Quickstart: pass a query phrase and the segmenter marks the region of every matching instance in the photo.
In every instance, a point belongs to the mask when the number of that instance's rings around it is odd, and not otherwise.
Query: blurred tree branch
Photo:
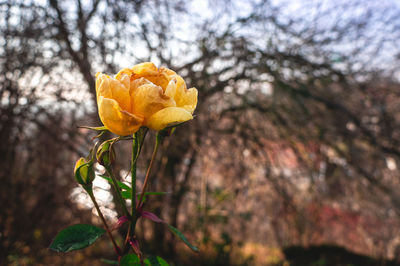
[[[325,4],[314,2],[303,3],[298,7],[265,1],[231,1],[221,6],[210,2],[207,13],[200,10],[195,1],[177,1],[149,0],[145,1],[79,0],[66,2],[51,0],[44,4],[38,1],[5,1],[0,3],[1,24],[0,97],[1,124],[0,135],[4,141],[0,146],[0,155],[4,170],[0,180],[6,180],[21,166],[22,158],[29,159],[43,149],[50,154],[57,152],[46,145],[34,145],[37,137],[44,134],[51,143],[60,143],[68,158],[82,153],[80,147],[89,143],[90,136],[76,130],[76,123],[100,123],[96,113],[95,70],[112,73],[144,60],[150,60],[175,70],[200,91],[197,115],[189,127],[183,126],[177,129],[175,138],[165,144],[158,185],[171,189],[172,195],[166,200],[153,200],[154,206],[169,205],[169,210],[164,214],[159,207],[155,212],[176,226],[179,214],[185,208],[188,192],[198,193],[199,181],[190,181],[206,172],[202,165],[210,164],[210,151],[216,150],[220,164],[214,167],[223,173],[226,188],[239,196],[246,193],[248,178],[236,173],[250,173],[259,162],[266,172],[265,177],[288,212],[299,214],[305,201],[298,200],[296,184],[305,175],[311,182],[310,197],[321,198],[334,195],[349,195],[348,191],[358,184],[365,201],[386,202],[384,197],[370,198],[368,193],[376,189],[389,198],[390,208],[399,211],[398,185],[394,178],[384,178],[398,173],[398,168],[388,173],[386,158],[393,157],[398,166],[400,161],[399,102],[399,45],[400,8],[389,3],[364,5],[358,1]],[[290,181],[277,167],[282,163],[277,158],[283,151],[275,152],[271,143],[293,152],[298,163]],[[171,258],[163,231],[156,233],[154,241]],[[341,192],[335,192],[329,185],[330,179],[338,177],[342,183]],[[68,171],[68,167],[60,167],[58,186]],[[25,180],[19,178],[17,183],[6,183],[19,191]],[[3,236],[1,249],[10,250],[12,245]],[[12,228],[10,221],[2,221],[0,228]],[[32,143],[35,150],[25,152],[27,143]],[[35,161],[25,167],[28,172],[35,168]],[[206,190],[211,191],[215,183],[206,183]],[[249,151],[251,159],[244,159],[243,151]],[[323,165],[329,165],[336,170],[323,170]],[[315,176],[323,176],[323,182],[315,181]],[[228,153],[225,146],[224,141],[231,143]],[[238,192],[237,184],[243,184],[242,192]],[[40,176],[35,175],[36,184],[40,184]],[[55,165],[65,164],[60,157]],[[48,168],[49,174],[59,168]]]

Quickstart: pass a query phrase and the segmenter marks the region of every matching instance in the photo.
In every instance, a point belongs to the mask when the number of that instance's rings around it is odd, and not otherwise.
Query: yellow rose
[[[198,93],[196,88],[187,89],[186,85],[183,79],[173,71],[167,68],[157,68],[152,62],[146,62],[134,66],[129,69],[123,69],[113,78],[107,75],[100,73],[96,73],[96,86],[97,100],[100,118],[105,127],[115,134],[123,136],[135,133],[142,125],[158,131],[164,129],[166,126],[184,122],[193,119],[192,115],[197,105],[197,95]]]

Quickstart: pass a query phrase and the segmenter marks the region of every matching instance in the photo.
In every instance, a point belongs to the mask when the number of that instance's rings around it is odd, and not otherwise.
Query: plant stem
[[[139,137],[137,132],[133,136],[132,148],[131,169],[131,186],[132,190],[131,201],[131,219],[129,228],[126,236],[125,243],[124,253],[128,252],[129,248],[129,240],[133,235],[134,237],[136,221],[137,217],[137,213],[135,208],[136,206],[136,162],[139,150]]]
[[[147,133],[147,128],[140,137],[138,133],[134,133],[132,147],[131,172],[132,199],[132,216],[130,217],[131,221],[125,241],[125,245],[123,253],[124,255],[129,249],[129,239],[134,237],[136,224],[139,217],[138,214],[138,208],[143,198],[144,193],[147,186],[150,170],[151,169],[157,153],[158,148],[162,138],[161,135],[157,134],[156,143],[150,163],[149,167],[148,167],[143,187],[141,196],[138,202],[136,200],[136,162],[139,154],[143,145],[144,139]],[[141,265],[143,265],[143,259],[141,254],[137,254],[140,259]]]
[[[131,168],[131,185],[132,189],[131,202],[131,215],[132,213],[131,224],[132,224],[136,215],[136,209],[135,211],[136,201],[136,160],[138,155],[139,149],[139,138],[138,133],[133,134],[132,149]]]
[[[126,204],[123,198],[122,197],[120,189],[118,185],[118,183],[112,171],[111,167],[105,167],[107,173],[110,178],[112,179],[114,188],[116,192],[117,197],[122,207],[125,216],[126,215],[128,218],[132,215],[130,215],[128,210],[126,206]]]
[[[119,257],[120,255],[120,250],[114,239],[108,226],[102,213],[94,196],[93,191],[94,190],[86,190],[90,197],[94,205],[101,220],[106,230],[108,235],[111,240],[115,250],[115,251]]]
[[[131,185],[132,189],[131,206],[131,219],[127,234],[125,239],[125,243],[124,254],[129,251],[129,239],[134,237],[136,224],[138,217],[136,210],[136,181],[137,159],[139,155],[143,145],[148,129],[143,127],[140,131],[136,132],[133,136],[132,146],[131,169]],[[139,258],[142,255],[138,254]]]
[[[155,145],[151,159],[149,166],[147,170],[143,186],[142,191],[140,195],[140,197],[136,205],[136,210],[138,209],[142,201],[148,184],[149,176],[151,170],[157,154],[157,152],[161,142],[162,142],[162,137],[158,132],[156,136],[156,141]]]

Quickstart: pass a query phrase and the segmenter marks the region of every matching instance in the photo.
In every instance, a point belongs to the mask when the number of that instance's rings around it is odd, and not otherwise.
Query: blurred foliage
[[[294,246],[285,248],[284,251],[286,258],[290,265],[297,266],[303,265],[318,266],[340,266],[363,265],[367,266],[370,265],[386,265],[391,266],[400,265],[399,263],[394,261],[382,259],[375,259],[370,257],[357,254],[350,252],[343,248],[335,246],[329,245],[322,245],[320,246],[311,246],[307,248],[303,247]]]

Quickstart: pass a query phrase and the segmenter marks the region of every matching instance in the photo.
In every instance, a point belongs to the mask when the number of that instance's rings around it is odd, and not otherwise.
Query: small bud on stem
[[[93,180],[95,179],[95,174],[93,164],[95,163],[91,160],[87,162],[85,158],[80,158],[76,163],[74,171],[76,181],[86,189],[91,189]]]

